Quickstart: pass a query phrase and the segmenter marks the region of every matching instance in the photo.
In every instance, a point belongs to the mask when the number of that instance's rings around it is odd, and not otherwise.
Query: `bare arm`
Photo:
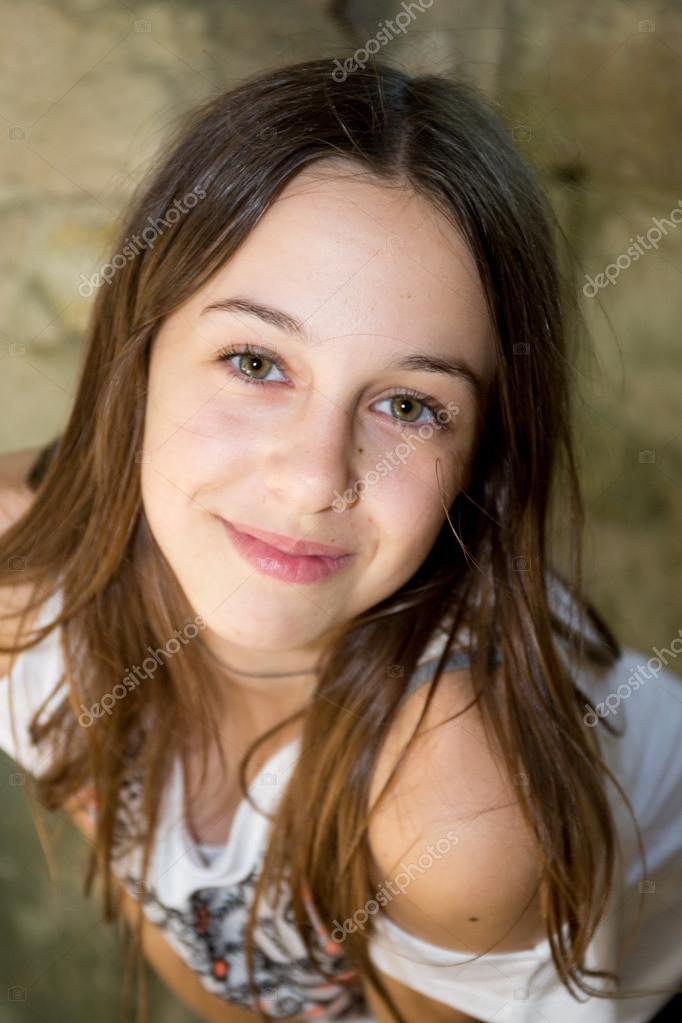
[[[0,536],[9,529],[30,507],[34,494],[25,481],[28,472],[42,449],[32,448],[16,452],[0,454]],[[33,587],[23,581],[21,571],[12,574],[0,589],[0,646],[16,643],[19,638],[17,632],[21,615],[31,598]],[[12,658],[12,654],[0,652],[0,680],[9,671]],[[24,623],[24,628],[29,631],[38,612],[37,607],[28,616]]]
[[[25,480],[32,465],[45,446],[41,445],[16,451],[0,453],[0,477],[7,483],[18,483]]]
[[[26,481],[29,471],[42,450],[41,446],[18,451],[0,454],[0,533],[7,529],[30,505],[32,493]]]

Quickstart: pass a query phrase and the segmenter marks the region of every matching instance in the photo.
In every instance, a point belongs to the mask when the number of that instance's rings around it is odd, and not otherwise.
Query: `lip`
[[[290,554],[249,533],[241,531],[236,525],[221,518],[222,523],[233,545],[242,558],[260,573],[291,583],[313,583],[326,580],[343,570],[353,559],[354,555],[349,553],[333,556],[314,554]],[[318,548],[324,545],[305,544]],[[284,537],[291,543],[292,538]],[[267,534],[278,536],[283,534]]]
[[[233,521],[228,524],[238,531],[260,540],[278,551],[295,556],[318,556],[336,558],[345,556],[351,553],[335,545],[303,540],[283,534],[257,529],[247,525]]]

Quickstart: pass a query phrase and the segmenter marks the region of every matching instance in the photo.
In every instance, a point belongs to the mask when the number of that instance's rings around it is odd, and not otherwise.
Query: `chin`
[[[216,607],[219,601],[201,600],[196,613],[201,614],[210,630],[217,636],[229,643],[255,651],[279,651],[284,652],[315,643],[323,632],[322,624],[314,615],[314,610],[306,600],[308,607],[299,609],[299,615],[292,613],[290,595],[286,608],[274,600],[271,607],[261,594],[258,598],[238,600],[242,589],[237,589],[233,597]]]

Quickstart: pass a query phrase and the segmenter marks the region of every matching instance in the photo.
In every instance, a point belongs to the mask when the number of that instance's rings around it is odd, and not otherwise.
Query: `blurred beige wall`
[[[595,343],[596,361],[585,365],[580,440],[591,532],[586,563],[591,592],[625,640],[645,650],[670,641],[682,624],[679,588],[682,566],[682,443],[679,420],[682,227],[672,224],[643,255],[626,266],[629,241],[682,207],[681,125],[682,9],[678,3],[511,0],[433,0],[401,5],[380,0],[262,0],[151,4],[79,0],[21,3],[0,0],[2,67],[0,106],[4,243],[0,281],[0,452],[41,443],[61,430],[71,406],[91,300],[80,296],[77,285],[107,260],[112,224],[176,116],[209,94],[267,65],[361,47],[401,11],[411,11],[410,24],[379,52],[415,70],[461,71],[495,100],[522,152],[539,169],[583,272],[594,276],[621,257],[613,282],[581,302]]]

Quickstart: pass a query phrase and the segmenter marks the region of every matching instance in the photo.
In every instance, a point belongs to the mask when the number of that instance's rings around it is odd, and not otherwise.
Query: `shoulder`
[[[34,493],[25,482],[25,476],[38,450],[29,450],[0,455],[0,538],[29,508],[34,498]],[[21,580],[21,572],[17,570],[15,578],[13,573],[8,584],[0,584],[0,646],[4,646],[15,641],[17,637],[17,628],[22,611],[29,602],[33,591],[33,586]],[[11,655],[0,651],[0,678],[4,677],[10,666]],[[28,630],[40,611],[36,607],[26,619],[23,627]]]
[[[9,529],[20,516],[30,507],[34,494],[26,482],[26,477],[34,458],[38,454],[37,450],[30,450],[0,454],[0,534]]]
[[[506,765],[489,740],[477,703],[470,707],[474,694],[470,672],[466,669],[444,673],[418,732],[369,822],[368,839],[376,885],[392,880],[397,892],[383,911],[399,926],[416,937],[442,947],[475,953],[515,951],[537,945],[545,936],[539,905],[538,886],[542,869],[539,851],[521,812],[518,799],[522,776]],[[378,758],[370,790],[369,808],[374,807],[383,785],[408,742],[424,706],[430,686],[425,683],[408,697],[389,731]]]

